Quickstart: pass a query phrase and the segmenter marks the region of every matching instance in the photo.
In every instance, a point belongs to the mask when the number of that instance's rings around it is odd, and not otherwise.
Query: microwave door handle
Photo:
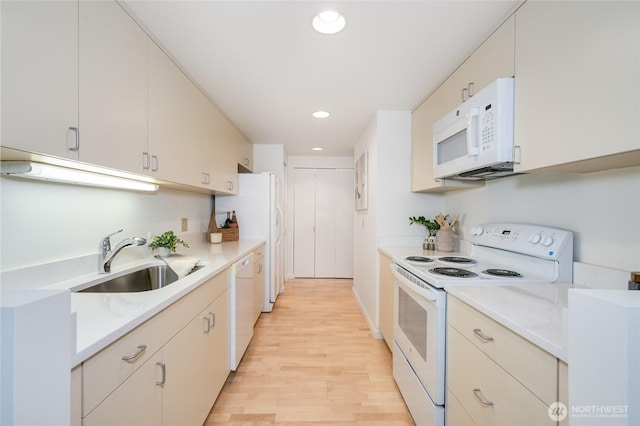
[[[468,114],[467,119],[467,147],[468,155],[473,156],[479,155],[479,148],[477,145],[477,132],[478,122],[477,118],[479,115],[479,108],[471,108]]]

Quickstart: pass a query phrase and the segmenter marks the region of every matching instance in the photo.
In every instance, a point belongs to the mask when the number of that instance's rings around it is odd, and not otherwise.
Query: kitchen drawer
[[[471,418],[464,408],[453,394],[449,388],[447,388],[446,399],[445,424],[447,426],[477,426],[475,422]]]
[[[83,363],[82,368],[82,417],[87,416],[91,411],[160,349],[170,337],[166,331],[163,320],[163,313],[160,313],[142,324],[107,347]],[[128,361],[122,360],[123,356],[131,356],[139,352],[138,345],[145,345],[146,349],[133,359]]]
[[[447,314],[449,324],[456,329],[480,350],[492,359],[541,399],[549,405],[557,401],[557,358],[551,355],[458,299],[454,297],[449,297]],[[485,336],[488,340],[483,339],[480,335]]]
[[[453,327],[448,325],[448,388],[456,399],[477,425],[506,426],[518,425],[525,426],[557,425],[548,415],[548,406],[467,339]],[[486,405],[479,399],[484,398]]]
[[[190,293],[173,304],[163,311],[166,318],[162,321],[165,323],[165,332],[168,334],[167,341],[175,335],[193,319],[195,314],[201,311],[213,300],[222,294],[225,290],[229,288],[229,271],[225,270],[212,278]]]

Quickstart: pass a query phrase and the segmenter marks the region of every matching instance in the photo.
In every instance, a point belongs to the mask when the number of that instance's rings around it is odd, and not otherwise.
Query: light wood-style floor
[[[230,376],[204,425],[307,425],[414,425],[392,376],[391,354],[384,341],[373,338],[353,297],[351,280],[312,279],[287,280],[286,292],[280,295],[273,312],[262,314],[256,325],[253,338],[237,371]]]

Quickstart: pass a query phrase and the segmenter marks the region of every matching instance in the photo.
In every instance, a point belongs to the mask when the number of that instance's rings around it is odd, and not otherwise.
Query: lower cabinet
[[[221,348],[225,348],[229,338],[229,325],[228,290],[198,315],[177,335],[163,347],[163,369],[167,370],[162,384],[163,394],[162,415],[163,425],[198,425],[203,423],[228,375],[228,363],[227,351],[222,352]]]
[[[549,414],[549,406],[558,400],[558,359],[541,349],[454,297],[448,297],[447,353],[447,425],[454,426],[459,424],[540,426],[558,424]]]
[[[162,367],[163,357],[162,350],[159,350],[141,366],[120,386],[112,393],[87,416],[83,420],[83,426],[104,425],[122,425],[129,424],[154,426],[163,424],[162,415],[163,391],[162,387],[163,371]]]
[[[229,373],[229,272],[225,271],[215,277],[83,363],[82,368],[82,387],[83,425],[201,425],[206,418]]]
[[[380,283],[379,287],[380,313],[380,330],[387,345],[390,349],[393,348],[394,300],[394,282],[393,275],[391,271],[391,265],[394,263],[391,257],[379,251],[379,277]]]
[[[264,260],[264,245],[261,248],[254,250],[253,254],[254,264],[254,304],[253,302],[254,310],[253,314],[254,324],[258,320],[264,306],[265,298],[265,283]]]

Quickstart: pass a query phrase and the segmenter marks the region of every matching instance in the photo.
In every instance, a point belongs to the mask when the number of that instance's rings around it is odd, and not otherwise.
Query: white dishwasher
[[[253,255],[249,254],[233,265],[232,270],[230,303],[231,307],[230,312],[230,323],[231,327],[230,334],[230,369],[235,372],[253,335],[253,302]]]

